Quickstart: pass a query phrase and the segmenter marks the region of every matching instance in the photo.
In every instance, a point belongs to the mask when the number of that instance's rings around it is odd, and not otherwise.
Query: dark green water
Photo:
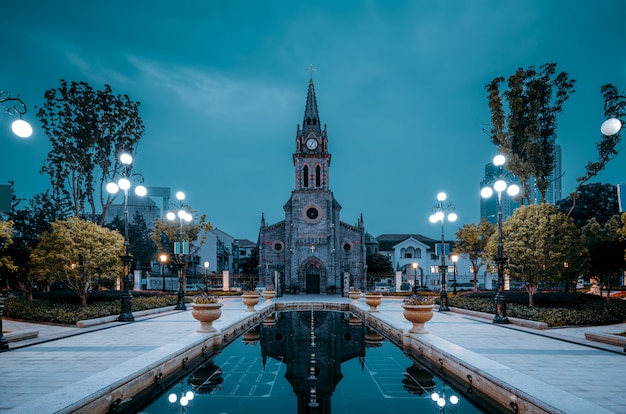
[[[267,326],[261,325],[230,344],[220,354],[209,360],[156,398],[139,412],[150,414],[163,414],[175,412],[198,413],[274,413],[437,413],[441,412],[430,396],[433,391],[446,394],[446,399],[455,394],[460,401],[452,407],[448,401],[445,411],[466,414],[486,412],[477,408],[461,395],[424,367],[405,355],[395,346],[345,312],[277,312],[275,324]],[[168,401],[168,395],[174,393],[178,396],[191,390],[195,395],[186,407]]]

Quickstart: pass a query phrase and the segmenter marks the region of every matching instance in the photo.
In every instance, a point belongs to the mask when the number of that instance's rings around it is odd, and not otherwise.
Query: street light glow
[[[33,131],[32,128],[29,123],[20,118],[21,119],[15,120],[12,124],[12,130],[14,134],[21,138],[27,138],[31,136]]]
[[[601,127],[601,131],[603,135],[608,136],[612,136],[618,133],[622,127],[622,123],[619,119],[615,118],[610,118],[608,119],[602,123]]]

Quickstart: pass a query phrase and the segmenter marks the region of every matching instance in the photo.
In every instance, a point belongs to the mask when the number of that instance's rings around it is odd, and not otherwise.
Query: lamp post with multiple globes
[[[178,268],[179,276],[179,284],[177,292],[178,301],[175,310],[187,310],[184,301],[184,288],[183,283],[184,279],[183,275],[184,267],[184,262],[185,256],[189,254],[189,244],[187,241],[183,241],[183,221],[190,222],[193,220],[193,216],[188,210],[188,206],[184,205],[185,193],[180,191],[176,193],[176,197],[179,201],[178,212],[169,211],[166,216],[168,220],[175,220],[177,216],[180,224],[179,231],[179,241],[174,243],[173,253],[177,259],[176,264]]]
[[[129,251],[128,222],[128,191],[131,185],[129,172],[133,159],[129,153],[122,153],[120,156],[120,162],[124,165],[123,176],[117,183],[111,182],[106,185],[106,190],[111,194],[116,194],[121,189],[124,194],[124,202],[123,206],[124,212],[124,254],[120,258],[123,264],[124,272],[122,279],[123,289],[121,300],[121,312],[117,320],[124,322],[130,322],[135,321],[132,312],[132,295],[129,288],[131,287],[133,280],[131,273],[131,265],[133,261],[133,257]],[[142,185],[135,186],[135,193],[139,196],[145,196],[148,190]]]
[[[506,308],[506,299],[504,291],[504,267],[507,260],[503,253],[502,220],[502,192],[506,190],[508,195],[515,196],[519,193],[520,189],[517,184],[506,182],[507,174],[504,173],[504,165],[506,160],[503,155],[499,154],[493,158],[493,164],[499,168],[499,175],[494,183],[492,187],[484,187],[481,191],[481,195],[484,199],[492,196],[494,189],[497,193],[497,217],[498,235],[497,254],[496,261],[498,276],[498,290],[495,297],[496,311],[493,322],[499,324],[509,324]]]
[[[438,202],[432,209],[433,214],[429,217],[431,223],[441,222],[441,249],[440,253],[441,257],[441,263],[440,268],[441,278],[440,301],[439,311],[448,311],[448,300],[446,288],[446,271],[445,250],[444,227],[444,223],[446,219],[451,222],[456,221],[457,217],[456,213],[454,211],[454,206],[450,204],[444,205],[444,202],[447,197],[446,193],[440,192],[437,196]]]

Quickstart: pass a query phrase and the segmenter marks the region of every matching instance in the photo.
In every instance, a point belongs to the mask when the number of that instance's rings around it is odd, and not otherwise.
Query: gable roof
[[[418,241],[427,245],[432,248],[437,241],[437,240],[418,234],[383,234],[375,238],[379,241],[379,250],[384,251],[392,251],[394,246],[403,241],[411,237]]]

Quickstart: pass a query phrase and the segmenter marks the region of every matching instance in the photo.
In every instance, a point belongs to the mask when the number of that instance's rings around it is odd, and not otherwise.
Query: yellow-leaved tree
[[[45,232],[40,236],[38,245],[33,251],[30,258],[31,272],[39,282],[59,281],[74,291],[81,299],[82,305],[86,305],[88,296],[97,282],[113,280],[121,275],[123,270],[120,257],[124,252],[124,238],[116,231],[112,231],[100,225],[75,217],[64,220],[59,220],[51,224],[51,230]]]

